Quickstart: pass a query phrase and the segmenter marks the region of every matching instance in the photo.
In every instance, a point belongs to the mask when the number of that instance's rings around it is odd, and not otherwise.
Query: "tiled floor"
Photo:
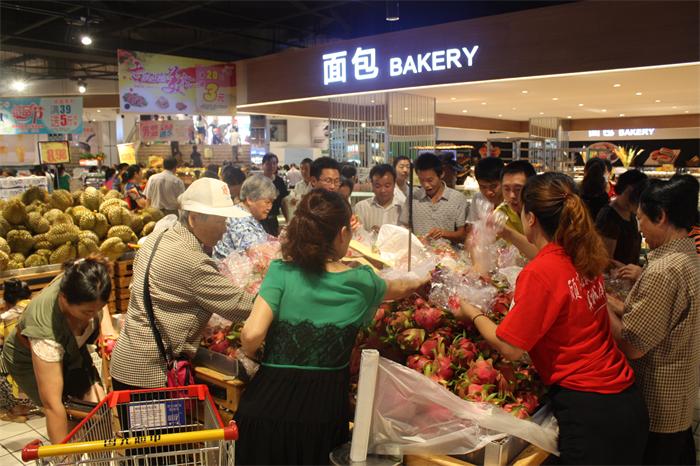
[[[48,444],[45,420],[44,416],[30,416],[29,420],[24,423],[20,423],[0,421],[0,466],[12,466],[26,464],[36,464],[33,462],[23,463],[21,459],[21,450],[30,442],[36,439],[41,440],[44,444]]]

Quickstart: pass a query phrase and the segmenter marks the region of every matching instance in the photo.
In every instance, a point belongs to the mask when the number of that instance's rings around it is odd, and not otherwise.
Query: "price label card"
[[[218,112],[225,111],[235,104],[235,91],[236,81],[234,64],[221,64],[223,65],[201,66],[196,66],[197,100],[197,108],[203,110],[213,112]]]
[[[39,141],[40,155],[43,163],[52,164],[61,164],[70,162],[70,153],[69,146],[67,141]]]

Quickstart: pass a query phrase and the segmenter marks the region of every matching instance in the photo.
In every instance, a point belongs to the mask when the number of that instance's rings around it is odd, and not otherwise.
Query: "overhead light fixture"
[[[99,113],[102,111],[99,109],[95,110]]]
[[[12,82],[10,86],[12,90],[19,92],[20,92],[24,91],[27,87],[27,82],[23,80],[19,79],[17,79]]]
[[[518,109],[516,107],[512,107],[512,110],[516,111],[514,110]]]
[[[621,84],[617,83],[612,85],[614,86],[613,87],[617,88],[621,87]]]
[[[487,105],[487,103],[485,102],[481,102],[481,105]]]
[[[82,81],[78,81],[78,92],[82,94],[84,94],[87,90],[87,84],[86,82],[81,80]]]
[[[92,44],[93,42],[92,37],[86,34],[82,34],[80,38],[80,41],[83,45],[88,46]]]
[[[404,111],[408,111],[409,109],[409,107],[404,107]]]
[[[560,99],[557,97],[553,97],[552,99],[553,101],[557,101]]]
[[[568,114],[567,119],[572,119],[572,117],[573,116],[569,115]]]
[[[462,113],[466,113],[469,111],[467,109],[463,109],[462,112]]]
[[[544,112],[539,112],[540,115],[544,115]]]
[[[600,111],[604,112],[607,112],[607,109],[603,109]]]
[[[677,109],[677,106],[672,106],[672,109]]]
[[[524,94],[528,94],[528,90],[522,90],[521,93]]]
[[[583,103],[579,103],[578,105],[579,107],[583,107],[585,105]]]
[[[366,128],[367,124],[366,126],[366,123],[362,122],[364,123],[362,123],[359,125],[363,128]]]
[[[626,115],[624,113],[620,113],[619,116],[619,117],[623,117]]]
[[[498,117],[502,117],[503,115],[502,114],[498,114]]]
[[[635,95],[637,96],[641,96],[642,94],[642,92],[636,92]]]
[[[388,22],[395,22],[400,20],[399,9],[399,1],[386,1],[386,13],[385,20]]]
[[[656,98],[655,103],[659,103],[662,101],[658,99],[657,100]]]
[[[683,113],[691,113],[689,112],[691,111],[687,110]]]

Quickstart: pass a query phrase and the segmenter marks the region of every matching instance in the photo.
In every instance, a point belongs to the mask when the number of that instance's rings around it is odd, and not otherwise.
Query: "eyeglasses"
[[[319,181],[320,182],[324,184],[336,186],[340,186],[341,182],[342,181],[338,178],[333,179],[329,178],[320,178]]]

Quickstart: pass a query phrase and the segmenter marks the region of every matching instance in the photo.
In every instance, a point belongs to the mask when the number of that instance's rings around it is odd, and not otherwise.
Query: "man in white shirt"
[[[160,209],[165,215],[172,214],[177,214],[178,205],[177,198],[186,190],[183,181],[173,173],[178,163],[175,158],[169,157],[164,162],[162,172],[150,177],[147,183],[144,194],[149,201],[150,206]]]
[[[302,181],[303,177],[302,174],[295,164],[292,164],[289,170],[287,171],[286,176],[289,187],[291,188],[295,187],[298,183]]]
[[[403,204],[394,194],[396,173],[391,165],[385,164],[375,165],[371,170],[369,176],[371,183],[374,197],[359,202],[355,205],[354,212],[362,225],[367,231],[378,231],[382,225],[387,224],[397,225]]]
[[[408,193],[408,179],[410,175],[410,159],[405,156],[399,156],[394,159],[393,165],[396,176],[396,184],[394,194],[395,199],[403,205],[407,199]]]
[[[306,158],[301,161],[300,167],[300,171],[302,180],[295,184],[293,192],[295,196],[299,199],[311,190],[311,182],[310,178],[311,166],[313,162],[310,158]]]

